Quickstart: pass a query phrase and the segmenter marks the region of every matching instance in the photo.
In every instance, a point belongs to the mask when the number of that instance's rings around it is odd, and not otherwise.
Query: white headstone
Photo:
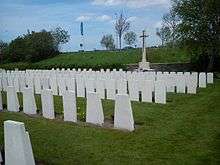
[[[43,89],[49,89],[49,78],[47,77],[43,77],[42,79],[42,83]]]
[[[105,80],[105,85],[107,93],[107,99],[115,100],[113,99],[115,99],[116,89],[116,83],[115,79],[107,79],[109,80]]]
[[[128,86],[130,99],[133,101],[139,101],[139,84],[138,86],[139,82],[135,80],[131,80],[129,81],[128,82]]]
[[[120,79],[116,80],[117,94],[127,94],[127,81],[124,79]]]
[[[166,76],[168,76],[167,81],[167,92],[175,92],[176,81],[175,80],[176,76],[176,72],[169,72],[171,73]]]
[[[36,114],[36,110],[37,110],[35,99],[33,91],[31,88],[24,88],[23,95],[23,112],[27,114]]]
[[[85,86],[84,79],[80,76],[82,75],[77,75],[76,79],[77,93],[77,97],[85,97]]]
[[[30,77],[26,78],[27,82],[27,87],[33,91],[34,91],[34,81],[32,76],[28,76]]]
[[[26,86],[26,83],[25,76],[20,76],[19,78],[20,88],[20,92],[23,92],[23,90]]]
[[[89,79],[85,79],[85,81],[86,93],[91,92],[95,92],[95,83],[94,79],[87,78]]]
[[[187,76],[186,81],[187,93],[192,94],[196,94],[197,88],[197,82],[195,76],[192,74],[191,74]]]
[[[68,121],[77,122],[77,114],[76,103],[76,99],[75,92],[73,91],[66,91],[63,95],[63,101],[64,117],[64,121]]]
[[[19,104],[17,94],[14,87],[12,86],[8,86],[7,91],[7,110],[10,111],[15,112],[19,112]]]
[[[8,83],[6,77],[3,77],[2,79],[2,83],[3,91],[7,91]]]
[[[51,89],[53,93],[53,95],[58,95],[58,89],[57,80],[55,76],[51,76],[53,77],[50,77],[49,82],[50,80]]]
[[[98,94],[94,92],[89,92],[87,93],[87,97],[86,114],[86,122],[95,124],[102,125],[104,122],[104,117],[102,105],[101,99],[100,99]]]
[[[44,89],[46,90],[42,90],[41,96],[42,108],[43,115],[44,117],[49,119],[53,119],[55,118],[54,109],[54,104],[52,90],[48,89]]]
[[[114,120],[114,128],[119,129],[123,129],[131,131],[135,130],[134,129],[134,122],[132,110],[131,103],[128,95],[123,95],[117,94],[116,96],[115,103]]]
[[[207,83],[209,84],[213,84],[213,73],[207,73]]]
[[[164,81],[160,80],[156,81],[155,82],[155,103],[167,104],[166,103],[166,89]]]
[[[144,80],[139,82],[140,84],[141,94],[142,98],[142,102],[152,102],[152,93],[154,88],[154,84],[152,80]]]
[[[37,94],[41,94],[41,89],[42,91],[41,87],[41,83],[40,78],[37,74],[34,78],[34,83],[35,93]]]
[[[196,87],[198,87],[198,72],[192,72],[191,75],[193,77],[193,81],[196,83]]]
[[[96,91],[101,99],[105,99],[105,85],[104,87],[105,81],[102,79],[97,79],[95,82]]]
[[[67,88],[69,91],[73,91],[75,94],[76,89],[76,85],[75,78],[71,78],[71,77],[67,80],[66,78],[66,84]]]
[[[28,132],[26,132],[25,128],[24,123],[12,121],[9,120],[4,122],[4,129],[5,149],[5,164],[8,165],[35,165],[35,163],[32,148]]]
[[[183,72],[178,72],[176,78],[176,85],[177,89],[176,87],[177,93],[185,93],[186,88],[186,84],[185,77],[182,73]]]
[[[199,73],[199,87],[202,88],[206,88],[207,84],[206,86],[206,73],[202,72],[203,73]]]
[[[66,89],[65,78],[61,76],[60,75],[57,79],[58,89],[60,97],[61,95],[62,97],[63,93],[67,92],[66,91]]]
[[[14,80],[14,84],[15,90],[16,92],[20,92],[19,80],[18,76],[15,76]]]

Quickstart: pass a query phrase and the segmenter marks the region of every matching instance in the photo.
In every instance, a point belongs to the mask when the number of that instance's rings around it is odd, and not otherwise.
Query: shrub
[[[8,47],[7,47],[3,53],[4,55],[4,60],[8,62],[9,61],[14,62],[25,61],[34,62],[54,56],[58,54],[58,50],[57,45],[55,42],[54,38],[51,33],[44,30],[40,31],[42,32],[33,32],[28,34],[21,37],[20,36],[13,40],[11,42]]]

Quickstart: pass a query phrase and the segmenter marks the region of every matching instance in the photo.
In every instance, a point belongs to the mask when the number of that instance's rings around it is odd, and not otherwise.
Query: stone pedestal
[[[139,61],[139,69],[144,70],[150,70],[150,63],[145,61],[141,61],[140,63]]]

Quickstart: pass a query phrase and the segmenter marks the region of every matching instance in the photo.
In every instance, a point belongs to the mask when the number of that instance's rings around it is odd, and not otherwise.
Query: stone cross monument
[[[142,36],[139,37],[142,38],[143,38],[142,54],[142,60],[143,61],[139,62],[139,69],[144,70],[150,70],[150,65],[148,61],[147,63],[148,58],[147,57],[146,47],[145,38],[149,36],[147,35],[146,34],[144,29],[143,32]]]

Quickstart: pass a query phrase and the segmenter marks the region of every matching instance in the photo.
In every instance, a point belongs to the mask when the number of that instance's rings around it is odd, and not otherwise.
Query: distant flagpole
[[[81,51],[84,51],[84,35],[83,22],[81,22],[80,25],[81,41],[80,46],[81,47]]]

